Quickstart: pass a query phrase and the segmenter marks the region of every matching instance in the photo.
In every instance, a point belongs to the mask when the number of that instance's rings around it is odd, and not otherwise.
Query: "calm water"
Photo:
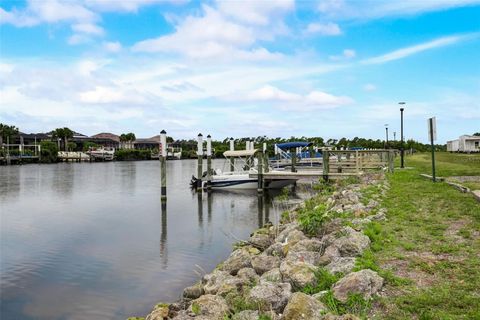
[[[173,301],[179,298],[182,289],[199,279],[198,272],[210,271],[231,252],[231,244],[238,238],[246,238],[250,232],[266,221],[277,219],[278,213],[267,198],[258,198],[256,193],[233,193],[217,192],[199,197],[189,189],[188,182],[196,169],[194,161],[167,161],[168,181],[168,203],[163,209],[160,202],[159,165],[158,161],[39,165],[0,167],[0,256],[1,260],[0,299],[0,319],[122,319],[134,315],[145,315],[158,301]]]

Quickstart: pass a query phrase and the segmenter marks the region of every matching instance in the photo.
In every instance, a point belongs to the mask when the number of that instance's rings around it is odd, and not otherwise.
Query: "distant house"
[[[100,133],[90,137],[89,141],[90,141],[102,146],[107,147],[119,148],[120,144],[120,137],[117,135],[110,133]]]
[[[160,149],[160,135],[156,135],[156,136],[149,138],[140,138],[135,140],[133,144],[135,149]]]
[[[452,152],[464,152],[468,153],[473,152],[480,152],[480,136],[461,135],[458,139],[449,141],[447,141],[447,151]]]

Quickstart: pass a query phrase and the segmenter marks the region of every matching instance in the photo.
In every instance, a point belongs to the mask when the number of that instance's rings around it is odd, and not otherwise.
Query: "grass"
[[[480,212],[480,204],[469,194],[462,193],[444,183],[434,183],[418,176],[422,173],[428,173],[430,169],[430,157],[427,153],[406,157],[405,165],[413,169],[399,170],[388,176],[391,188],[381,203],[388,211],[387,216],[388,220],[367,228],[367,234],[372,241],[371,250],[367,250],[357,261],[357,268],[367,267],[380,270],[382,276],[387,275],[386,296],[375,302],[371,315],[377,319],[480,319]],[[480,155],[466,155],[443,153],[437,153],[437,171],[439,176],[476,175],[480,174]],[[388,272],[392,277],[389,281]]]
[[[314,273],[316,280],[316,285],[307,285],[299,291],[310,295],[318,293],[325,290],[329,290],[333,284],[337,282],[343,275],[339,273],[334,275],[327,270],[321,267],[317,268]]]

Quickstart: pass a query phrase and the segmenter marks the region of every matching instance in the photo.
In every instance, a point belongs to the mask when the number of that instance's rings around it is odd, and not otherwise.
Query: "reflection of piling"
[[[207,190],[210,190],[212,182],[211,183],[212,178],[211,171],[211,160],[212,150],[211,141],[211,137],[209,134],[207,137]]]
[[[202,170],[203,162],[203,135],[199,132],[197,143],[197,154],[198,158],[197,173],[197,191],[203,190],[202,189],[202,180],[203,168]]]
[[[258,186],[257,191],[259,194],[263,193],[263,182],[264,184],[263,177],[263,152],[260,152],[259,150],[258,155],[258,171],[257,175],[258,181]]]
[[[258,195],[257,200],[258,218],[258,228],[262,228],[264,224],[263,219],[263,197],[262,195]]]
[[[235,168],[235,161],[234,157],[230,157],[230,171],[232,172],[236,171],[234,170]],[[233,137],[231,138],[230,139],[230,151],[234,151],[234,141]]]
[[[166,142],[166,131],[162,130],[160,134],[161,152],[160,156],[161,176],[161,199],[162,201],[166,201],[167,197],[166,176],[167,175],[166,170],[167,147]]]
[[[207,214],[208,224],[210,225],[212,218],[212,207],[213,195],[210,191],[210,193],[208,193],[207,204]]]
[[[197,192],[197,196],[198,214],[198,221],[199,227],[203,227],[203,207],[202,198],[202,194],[200,191],[198,194]]]
[[[163,262],[165,266],[168,264],[167,255],[167,207],[167,203],[166,202],[162,202],[162,217],[160,235],[160,257],[162,257]]]

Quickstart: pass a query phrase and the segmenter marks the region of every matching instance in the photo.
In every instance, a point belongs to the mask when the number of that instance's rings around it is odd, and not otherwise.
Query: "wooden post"
[[[323,179],[326,181],[330,180],[329,179],[329,151],[324,149],[322,157],[323,171]]]
[[[167,148],[166,137],[166,131],[162,130],[160,133],[161,152],[160,156],[161,176],[161,201],[166,201],[167,197],[167,190],[166,181],[167,177],[166,168]]]
[[[296,164],[296,149],[292,148],[291,150],[290,148],[291,154],[291,172],[296,172],[295,166]]]
[[[388,154],[389,166],[389,172],[392,173],[394,172],[394,154],[393,150],[389,150]]]
[[[267,146],[265,142],[263,145],[263,161],[264,159],[263,168],[264,172],[269,172],[269,163],[268,159]]]
[[[235,171],[235,164],[234,166],[235,161],[234,157],[230,157],[230,171],[233,172]],[[233,138],[234,137],[230,138],[230,151],[234,151],[234,140]]]
[[[258,186],[257,191],[258,193],[262,193],[263,191],[263,152],[261,152],[259,151],[257,156],[258,158],[258,165],[257,172]]]
[[[198,159],[197,170],[197,191],[203,190],[202,189],[202,180],[203,168],[202,170],[203,162],[203,136],[200,132],[198,135],[197,144],[197,155]]]
[[[357,150],[355,150],[355,166],[356,172],[358,175],[360,171],[359,168],[359,151]]]
[[[211,190],[211,178],[212,180],[211,171],[211,158],[212,152],[211,141],[211,137],[209,134],[207,137],[207,190]]]

